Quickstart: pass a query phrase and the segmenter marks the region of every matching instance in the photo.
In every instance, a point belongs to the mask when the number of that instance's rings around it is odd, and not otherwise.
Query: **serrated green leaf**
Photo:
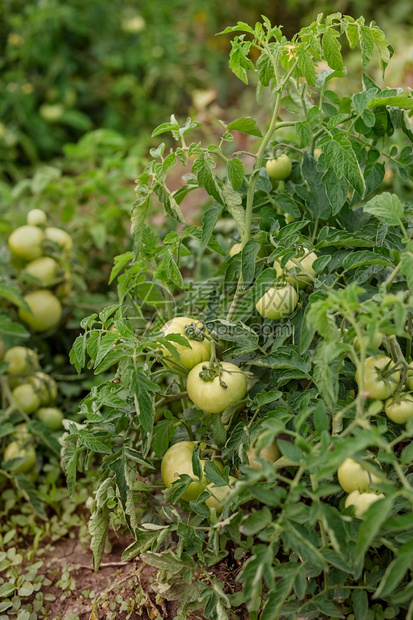
[[[234,190],[238,190],[241,186],[245,178],[245,173],[244,168],[242,162],[238,159],[234,158],[228,160],[228,176]]]
[[[404,217],[404,207],[397,195],[384,192],[376,196],[367,202],[364,207],[364,211],[373,215],[379,219],[382,219],[388,226],[396,226],[400,224],[400,220]]]
[[[339,33],[332,28],[328,28],[325,32],[323,36],[323,50],[325,58],[329,66],[334,70],[339,70],[339,71],[343,69],[343,62],[341,54],[341,46],[338,40]]]
[[[362,54],[362,65],[364,69],[369,63],[372,57],[374,50],[374,38],[372,33],[370,27],[366,26],[361,26],[359,32],[360,38],[360,42]]]
[[[241,117],[234,120],[227,126],[227,130],[231,131],[236,130],[246,134],[251,135],[258,137],[262,137],[262,133],[257,124],[256,120],[250,117]]]

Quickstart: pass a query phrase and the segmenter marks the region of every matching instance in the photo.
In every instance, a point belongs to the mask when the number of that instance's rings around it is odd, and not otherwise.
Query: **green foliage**
[[[376,53],[383,72],[393,53],[378,25],[338,14],[318,18],[289,40],[265,18],[253,28],[242,22],[224,31],[233,34],[230,68],[246,84],[252,71],[258,71],[260,102],[268,88],[273,108],[266,123],[245,116],[224,124],[215,145],[189,140],[198,122],[172,120],[155,129],[154,136],[171,131],[176,147],[167,151],[164,143],[151,152],[152,160],[137,180],[137,198],[132,214],[133,250],[117,257],[112,277],[117,278],[119,303],[84,319],[70,356],[79,373],[88,364],[97,374],[111,372],[111,379],[95,386],[79,406],[85,426],[71,426],[64,450],[69,485],[73,489],[75,470],[85,471],[94,457],[100,462],[101,474],[90,525],[96,568],[99,564],[109,524],[121,515],[135,540],[123,555],[127,560],[138,556],[159,571],[155,587],[168,600],[178,600],[178,619],[202,608],[205,618],[226,619],[242,605],[252,618],[379,617],[400,617],[411,614],[411,565],[413,485],[411,469],[413,421],[397,426],[382,411],[384,404],[370,397],[365,360],[378,353],[373,344],[382,333],[380,353],[393,359],[377,376],[377,382],[394,385],[396,397],[409,389],[413,296],[411,273],[413,203],[386,190],[386,166],[411,188],[413,153],[409,115],[413,107],[411,94],[379,86],[365,73],[359,92],[341,95],[335,85],[346,74],[340,48],[346,40],[359,51],[361,67],[366,68]],[[164,358],[162,345],[173,355],[174,341],[162,336],[161,326],[175,315],[203,320],[212,342],[211,364],[202,373],[206,384],[221,378],[217,359],[234,362],[250,381],[247,402],[234,402],[220,415],[208,415],[190,402],[185,387],[186,369],[179,364],[179,355]],[[336,481],[337,468],[349,457],[377,476],[370,490],[382,494],[359,519]],[[180,499],[193,478],[201,484],[199,459],[222,457],[224,474],[205,468],[218,489],[226,484],[228,472],[238,477],[222,502],[222,513],[206,504],[211,486],[189,503]],[[200,442],[192,462],[194,476],[179,472],[170,490],[163,489],[158,472],[162,456],[169,445],[187,439]],[[262,318],[254,306],[264,293],[288,281],[298,288],[299,303],[288,318],[277,322]],[[181,200],[195,188],[204,191],[206,202],[201,225],[185,225]],[[283,152],[293,160],[291,176],[274,187],[263,164]],[[160,238],[147,222],[148,210],[159,200],[177,228]],[[178,191],[170,191],[168,177],[174,166],[191,167]],[[211,567],[224,567],[242,590],[227,589]],[[273,463],[260,457],[260,450],[276,441],[282,456]],[[246,454],[253,440],[260,468],[252,467]],[[230,238],[243,244],[242,251],[228,257]],[[250,137],[247,146],[238,147],[239,131]],[[181,346],[195,334],[174,339]],[[142,518],[136,520],[134,503],[138,501]],[[303,262],[313,251],[317,258],[311,264]],[[274,261],[282,268],[277,276]]]

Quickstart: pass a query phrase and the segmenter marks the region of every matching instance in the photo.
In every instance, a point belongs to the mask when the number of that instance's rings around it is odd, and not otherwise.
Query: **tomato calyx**
[[[223,381],[222,376],[223,370],[222,366],[219,361],[211,361],[208,366],[206,365],[203,366],[201,371],[198,376],[205,382],[212,382],[217,376],[219,379],[219,383],[222,388],[226,390],[228,388],[227,384]]]
[[[184,333],[185,337],[190,340],[195,340],[202,343],[205,339],[210,340],[206,333],[206,328],[203,323],[200,328],[195,322],[185,326]]]

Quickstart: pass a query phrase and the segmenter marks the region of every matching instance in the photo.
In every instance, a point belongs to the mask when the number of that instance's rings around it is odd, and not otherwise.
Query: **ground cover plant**
[[[412,187],[411,92],[377,85],[367,73],[371,61],[379,62],[384,76],[393,51],[380,27],[338,13],[318,19],[289,40],[265,18],[254,26],[241,22],[220,34],[232,37],[230,67],[243,83],[257,79],[257,103],[268,110],[267,124],[247,116],[220,125],[216,144],[191,141],[199,121],[171,119],[155,129],[152,136],[171,134],[177,146],[168,150],[162,142],[150,151],[152,160],[138,178],[132,221],[133,249],[116,257],[110,281],[117,281],[118,301],[82,321],[83,333],[75,340],[70,359],[80,373],[86,366],[111,377],[94,386],[78,408],[82,424],[69,423],[62,453],[69,491],[74,492],[78,475],[95,463],[101,468],[89,525],[95,569],[99,567],[110,527],[123,528],[135,539],[123,552],[125,562],[137,558],[156,571],[152,586],[160,618],[166,603],[174,603],[174,618],[315,618],[412,618],[413,491],[412,487],[413,371],[411,345],[413,280],[412,203],[387,189],[386,170],[400,177],[405,187]],[[358,92],[337,95],[337,83],[347,75],[340,50],[346,46],[359,50],[364,74]],[[182,211],[188,194],[200,187],[206,195],[201,224],[187,225]],[[147,218],[159,201],[176,226],[160,239]],[[183,165],[183,185],[173,192],[167,180]]]

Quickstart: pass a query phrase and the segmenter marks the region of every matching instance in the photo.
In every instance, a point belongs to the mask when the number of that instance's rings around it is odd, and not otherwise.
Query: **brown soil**
[[[52,583],[42,588],[43,595],[53,595],[56,599],[49,602],[45,601],[44,606],[54,620],[101,620],[105,619],[122,620],[128,618],[132,620],[171,619],[175,616],[174,606],[165,602],[160,605],[155,603],[155,594],[151,588],[151,583],[155,570],[136,561],[126,563],[121,561],[122,552],[132,540],[115,539],[111,551],[103,555],[101,567],[97,572],[93,572],[91,551],[85,550],[78,541],[69,538],[61,540],[48,550],[44,563],[44,573]],[[127,602],[128,607],[125,612],[121,607],[122,602]]]

